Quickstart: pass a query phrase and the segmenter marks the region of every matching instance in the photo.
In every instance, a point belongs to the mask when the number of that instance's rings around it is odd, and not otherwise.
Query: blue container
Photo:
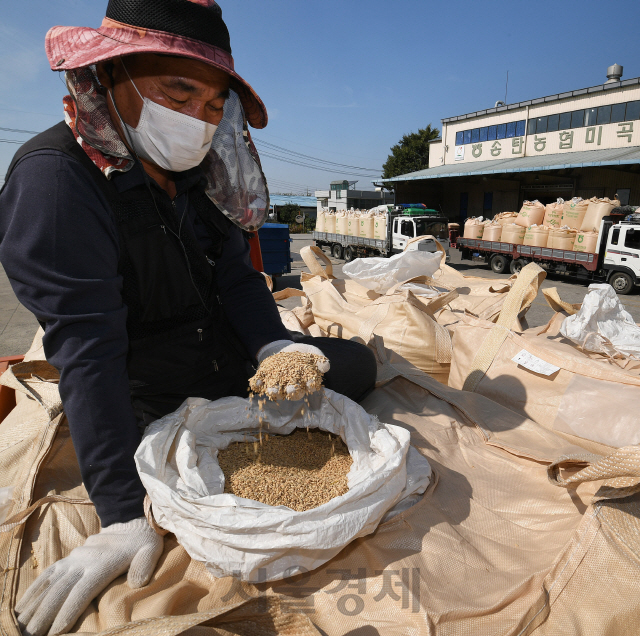
[[[266,223],[258,232],[263,263],[265,272],[271,276],[287,274],[291,272],[291,253],[290,246],[291,242],[289,230],[289,226],[285,224]]]

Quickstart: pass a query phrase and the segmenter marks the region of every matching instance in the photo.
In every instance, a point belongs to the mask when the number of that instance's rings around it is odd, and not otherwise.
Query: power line
[[[294,156],[306,160],[311,160],[323,164],[349,169],[368,172],[372,172],[376,174],[381,172],[377,169],[372,169],[349,165],[326,160],[296,152],[261,140],[254,139],[254,141],[260,145],[262,145],[273,151],[283,152],[286,154]]]
[[[21,145],[25,143],[24,141],[0,139],[0,143],[4,143],[15,144]]]
[[[269,158],[296,166],[310,168],[316,170],[333,173],[334,174],[339,173],[345,176],[355,176],[361,178],[380,176],[381,172],[379,172],[369,175],[358,173],[354,173],[334,168],[323,167],[316,165],[294,161],[265,152],[260,155]]]
[[[1,132],[2,131],[18,133],[30,134],[35,135],[39,134],[40,133],[36,131],[32,131],[16,129],[0,127]]]

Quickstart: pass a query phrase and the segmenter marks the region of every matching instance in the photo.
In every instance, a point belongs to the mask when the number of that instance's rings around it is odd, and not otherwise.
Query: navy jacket
[[[122,280],[117,271],[120,253],[118,232],[110,207],[84,166],[60,151],[40,150],[24,156],[14,169],[0,197],[0,258],[19,301],[34,314],[45,330],[44,347],[47,360],[60,371],[60,391],[85,485],[100,517],[103,527],[142,516],[145,493],[132,458],[141,438],[131,402],[126,364],[128,347],[126,324],[127,308],[121,297]],[[252,358],[268,342],[289,338],[263,278],[251,265],[248,243],[240,229],[234,226],[216,265],[219,293],[226,316]],[[177,175],[176,209],[181,211],[188,205],[184,223],[189,224],[205,249],[210,238],[188,202],[187,191],[200,183],[199,168]],[[116,173],[111,177],[120,192],[141,184],[144,176],[139,164],[127,173]]]

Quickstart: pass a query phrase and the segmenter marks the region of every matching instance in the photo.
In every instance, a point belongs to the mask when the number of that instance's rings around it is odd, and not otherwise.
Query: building
[[[317,198],[310,196],[282,195],[272,195],[270,197],[270,217],[273,215],[270,221],[276,220],[277,214],[277,208],[284,205],[289,204],[298,205],[307,217],[316,218],[317,214]]]
[[[507,105],[499,101],[494,108],[442,119],[442,137],[431,143],[428,169],[384,180],[395,187],[397,203],[421,201],[440,209],[452,220],[457,221],[473,216],[492,216],[498,212],[519,210],[524,200],[537,199],[546,204],[560,197],[564,199],[619,196],[622,204],[640,205],[640,78],[622,80],[622,66],[614,65],[608,69],[608,81],[600,85]]]
[[[369,209],[382,205],[395,203],[395,198],[394,193],[379,189],[368,191],[355,189],[356,181],[339,180],[330,182],[330,190],[315,191],[318,211],[328,208],[334,211],[346,211],[353,208],[362,210]]]

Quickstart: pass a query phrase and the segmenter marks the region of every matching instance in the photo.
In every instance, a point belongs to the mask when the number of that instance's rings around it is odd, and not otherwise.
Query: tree
[[[391,148],[391,153],[383,166],[383,178],[385,179],[408,173],[417,171],[428,168],[429,156],[429,141],[438,139],[440,135],[439,129],[432,128],[430,123],[426,128],[420,130],[416,133],[411,133],[403,136],[399,143],[395,145]]]
[[[302,215],[302,212],[300,206],[296,204],[286,203],[288,204],[281,205],[277,207],[277,215],[279,222],[289,224],[294,224],[297,222],[295,220],[297,215]]]

